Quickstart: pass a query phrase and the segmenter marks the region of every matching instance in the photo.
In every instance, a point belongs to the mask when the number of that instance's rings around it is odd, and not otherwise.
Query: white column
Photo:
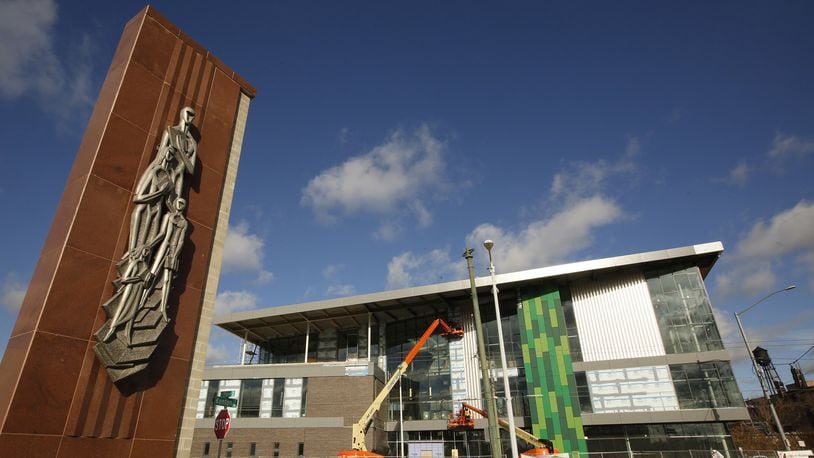
[[[309,347],[310,339],[310,321],[308,321],[307,324],[306,334],[304,358],[304,363],[308,362]]]

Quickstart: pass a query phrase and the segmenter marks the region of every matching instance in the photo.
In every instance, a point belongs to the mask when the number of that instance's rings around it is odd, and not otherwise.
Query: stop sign
[[[215,436],[219,439],[223,439],[226,435],[228,431],[230,426],[230,422],[231,418],[228,410],[224,408],[218,414],[215,420],[214,429]]]

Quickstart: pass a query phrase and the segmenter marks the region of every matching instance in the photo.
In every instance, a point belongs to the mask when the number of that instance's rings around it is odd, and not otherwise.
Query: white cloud
[[[333,283],[326,288],[326,296],[349,296],[355,294],[355,287],[351,284],[343,284],[338,282],[337,278],[341,271],[345,269],[344,265],[333,264],[335,265],[329,265],[322,269],[322,276]]]
[[[381,224],[373,234],[373,237],[380,240],[391,241],[395,240],[402,232],[402,227],[398,223],[390,221],[386,221]]]
[[[52,28],[57,18],[57,6],[53,1],[43,0],[23,0],[0,2],[0,94],[13,99],[29,91],[44,95],[50,95],[56,93],[60,84],[60,64],[52,48]]]
[[[335,278],[340,271],[344,269],[344,266],[335,264],[327,266],[323,268],[322,273],[323,277],[330,279]]]
[[[777,256],[792,252],[811,253],[814,249],[814,204],[803,200],[794,207],[774,215],[768,222],[759,221],[754,224],[747,234],[736,246],[736,254],[741,257],[754,258]]]
[[[6,275],[1,289],[0,290],[0,304],[3,308],[12,313],[17,313],[19,310],[27,291],[27,285],[21,282],[13,272]]]
[[[806,139],[793,135],[786,134],[781,132],[777,132],[773,140],[771,148],[768,153],[770,158],[779,159],[789,157],[801,157],[814,152],[814,140]]]
[[[329,286],[326,291],[327,296],[339,296],[337,297],[349,296],[355,294],[355,287],[350,284],[335,284]]]
[[[715,179],[712,181],[724,183],[730,185],[745,186],[753,169],[744,161],[741,161],[724,177]]]
[[[91,62],[92,40],[86,34],[77,45],[69,45],[69,58],[62,62],[54,50],[53,27],[57,20],[57,5],[51,0],[14,0],[0,2],[0,97],[12,99],[28,95],[37,97],[45,109],[61,123],[69,123],[85,116],[77,116],[77,111],[88,112],[94,100],[91,80]]]
[[[732,313],[719,309],[713,306],[712,309],[715,321],[722,339],[733,358],[735,362],[747,360],[748,358],[744,345],[738,344],[743,341]]]
[[[257,297],[255,294],[245,291],[225,291],[218,294],[215,302],[214,315],[221,315],[248,310],[255,309],[257,305]]]
[[[544,266],[563,261],[575,252],[588,246],[593,242],[593,232],[600,227],[618,221],[624,216],[621,209],[615,202],[603,197],[596,196],[576,202],[548,219],[535,221],[517,231],[507,230],[492,224],[480,224],[466,238],[467,246],[479,248],[484,240],[491,239],[495,242],[493,253],[500,272],[508,272]],[[436,249],[426,253],[405,252],[391,259],[388,265],[388,288],[393,289],[467,278],[466,262],[458,257],[452,259],[449,249]]]
[[[429,211],[421,201],[414,201],[410,206],[411,210],[415,213],[419,227],[424,228],[429,227],[432,223],[433,218],[431,213]]]
[[[747,296],[754,296],[764,292],[774,287],[777,279],[769,263],[758,263],[741,265],[731,270],[725,270],[717,275],[715,284],[717,293],[724,297],[727,297],[738,294],[743,294]]]
[[[228,351],[227,346],[222,344],[210,343],[207,348],[206,359],[207,364],[221,364],[226,362],[230,360],[232,355],[229,354],[233,352]]]
[[[242,341],[236,336],[218,327],[213,327],[209,339],[206,356],[206,365],[221,364],[233,364],[239,362],[239,352],[242,347]]]
[[[546,266],[564,261],[572,254],[592,244],[594,237],[594,231],[600,227],[619,221],[624,217],[624,212],[614,201],[606,197],[597,195],[574,202],[549,218],[535,221],[516,231],[507,230],[492,224],[482,224],[475,228],[467,237],[467,242],[472,246],[480,246],[484,240],[489,239],[494,241],[493,255],[502,272],[508,272]]]
[[[629,136],[627,145],[625,151],[625,156],[627,160],[631,159],[639,154],[641,150],[641,144],[637,136]]]
[[[265,270],[261,269],[258,273],[257,278],[252,282],[256,285],[264,285],[269,283],[273,280],[274,276],[272,272]]]
[[[372,234],[375,239],[387,241],[392,241],[397,239],[405,232],[404,221],[404,215],[399,215],[402,217],[397,217],[393,219],[382,221],[378,228]],[[433,221],[433,215],[421,201],[415,201],[404,207],[416,218],[416,226],[419,228],[426,228],[431,226]]]
[[[245,272],[256,273],[256,277],[252,282],[257,285],[266,284],[273,280],[274,276],[272,272],[264,269],[264,240],[256,234],[249,233],[249,225],[244,221],[235,226],[230,225],[225,239],[222,266],[223,273]]]
[[[551,188],[552,196],[547,203],[550,208],[558,209],[548,217],[538,218],[515,229],[506,228],[490,223],[478,225],[466,238],[467,246],[479,248],[484,240],[491,239],[496,243],[493,252],[498,272],[508,272],[546,266],[564,261],[593,243],[596,230],[604,226],[618,222],[625,218],[625,211],[611,198],[602,194],[612,180],[620,176],[635,175],[638,168],[634,158],[641,152],[641,145],[637,137],[630,136],[624,154],[617,161],[575,162],[567,165],[553,177]],[[391,259],[388,265],[388,288],[395,288],[467,278],[466,263],[460,257],[452,261],[448,250],[437,249],[426,253],[405,252]],[[481,250],[476,248],[476,259],[482,255]]]
[[[459,280],[467,277],[466,268],[463,260],[452,262],[448,249],[436,249],[427,253],[419,254],[408,252],[403,253],[391,259],[388,265],[388,289],[394,289],[403,288],[418,285]]]
[[[347,143],[349,139],[351,132],[349,128],[348,127],[344,127],[340,129],[340,130],[337,138],[340,145],[343,145]]]
[[[263,263],[263,256],[264,240],[257,235],[248,233],[248,223],[242,222],[235,226],[229,226],[224,245],[224,251],[222,267],[225,272],[261,270]]]
[[[637,137],[631,136],[628,140],[624,154],[617,161],[609,161],[602,159],[592,162],[581,161],[570,163],[554,176],[550,189],[552,200],[563,200],[567,203],[602,193],[607,187],[610,180],[621,175],[631,175],[635,173],[638,167],[635,158],[640,154],[641,144]]]
[[[445,165],[443,157],[444,145],[425,124],[410,134],[398,129],[390,135],[387,141],[364,154],[350,158],[342,164],[324,171],[311,179],[302,193],[301,204],[311,207],[320,220],[328,222],[336,221],[337,214],[348,214],[366,212],[376,214],[391,214],[406,206],[418,214],[419,225],[429,221],[424,200],[433,196],[439,189],[443,189]]]
[[[735,294],[755,295],[777,286],[777,280],[773,267],[784,256],[789,255],[811,273],[814,273],[814,233],[811,229],[814,225],[814,203],[803,200],[791,208],[780,212],[771,217],[768,221],[762,220],[755,222],[746,234],[736,244],[731,257],[732,263],[727,264],[727,269],[716,276],[716,291],[724,296]]]

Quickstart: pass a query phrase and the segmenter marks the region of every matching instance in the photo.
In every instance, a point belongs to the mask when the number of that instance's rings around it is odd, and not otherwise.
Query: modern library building
[[[724,249],[719,242],[572,263],[496,275],[501,320],[497,321],[490,276],[475,279],[488,364],[500,418],[507,415],[497,327],[502,330],[515,425],[537,437],[549,440],[563,453],[717,450],[728,456],[733,447],[728,424],[749,418],[714,317],[704,280]],[[214,456],[218,445],[212,430],[219,407],[212,400],[225,392],[237,400],[224,449],[229,456],[333,456],[352,447],[353,425],[365,415],[383,390],[389,391],[378,409],[374,411],[364,438],[366,449],[387,456],[487,456],[492,443],[486,419],[474,413],[474,427],[454,428],[449,421],[465,403],[485,410],[470,281],[464,280],[363,295],[235,313],[215,319],[215,324],[245,340],[245,356],[241,364],[208,367],[202,381],[192,455]],[[462,337],[450,339],[438,330],[424,341],[420,338],[437,317],[464,330]],[[418,343],[422,345],[391,390],[387,383]],[[501,433],[504,450],[509,450],[509,435]],[[520,451],[532,446],[518,441]]]

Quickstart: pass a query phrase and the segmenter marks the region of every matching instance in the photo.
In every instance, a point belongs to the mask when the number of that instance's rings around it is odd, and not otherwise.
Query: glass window
[[[260,362],[277,364],[280,363],[300,363],[304,362],[305,353],[305,335],[299,335],[301,336],[284,337],[269,340],[265,345],[261,347],[261,353]],[[316,347],[315,334],[312,334],[308,347]]]
[[[203,457],[208,457],[210,453],[210,442],[206,442],[204,443],[203,452]]]
[[[280,443],[278,442],[274,442],[273,445],[273,451],[272,456],[276,458],[280,456],[279,447],[280,449]]]
[[[639,456],[652,456],[644,452],[660,452],[654,456],[667,458],[688,456],[686,450],[730,450],[734,449],[731,437],[722,423],[677,423],[673,424],[626,425],[618,426],[585,426],[585,432],[589,453],[615,452],[622,456],[627,456],[632,452]],[[667,452],[665,451],[684,450],[681,452]]]
[[[220,384],[220,380],[209,380],[208,385],[206,397],[206,403],[204,411],[204,418],[210,418],[215,416],[217,406],[214,403],[214,399],[218,396],[218,392]]]
[[[403,406],[402,414],[405,420],[445,420],[452,409],[451,402],[451,385],[449,345],[448,340],[440,335],[440,329],[428,339],[424,346],[416,355],[401,381]],[[386,327],[386,358],[388,371],[393,371],[401,363],[436,316],[427,316],[390,323]],[[390,419],[398,419],[399,411],[399,391],[395,388],[389,395],[388,412]]]
[[[275,378],[273,382],[272,406],[271,415],[273,417],[283,417],[284,393],[285,378]]]
[[[239,402],[238,417],[259,417],[260,407],[260,402],[262,395],[262,379],[249,379],[241,381],[240,397]]]
[[[301,403],[300,412],[300,417],[306,417],[306,402],[307,394],[308,378],[303,378],[302,381]]]
[[[253,456],[252,457],[256,456],[256,442],[251,442],[250,445],[249,456]]]
[[[575,317],[571,295],[570,288],[564,285],[559,288],[561,303],[566,325],[566,329],[568,340],[569,350],[573,361],[583,361],[578,333],[578,330]]]
[[[303,442],[299,442],[298,445],[298,455],[299,457],[303,457],[304,455],[304,444]]]
[[[667,354],[709,351],[723,349],[722,341],[716,325],[709,300],[698,267],[693,266],[686,268],[645,272],[648,287],[665,348]]]
[[[712,362],[677,365],[669,365],[679,403],[681,409],[728,407],[742,407],[744,402],[736,383],[729,362],[716,361]]]
[[[586,413],[592,413],[593,411],[591,403],[590,392],[585,371],[578,371],[574,373],[576,381],[576,387],[580,405],[581,412]]]
[[[334,329],[326,329],[320,333],[318,345],[318,353],[317,358],[319,362],[325,362],[336,361],[337,353],[337,331]]]

